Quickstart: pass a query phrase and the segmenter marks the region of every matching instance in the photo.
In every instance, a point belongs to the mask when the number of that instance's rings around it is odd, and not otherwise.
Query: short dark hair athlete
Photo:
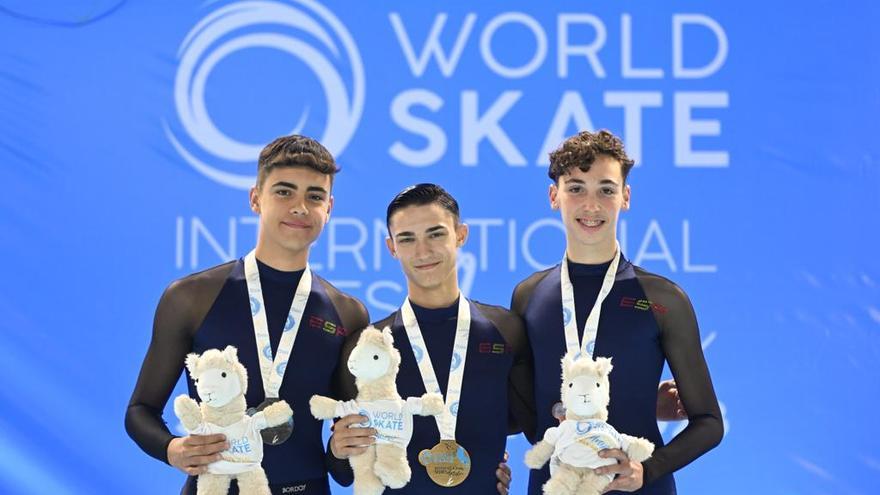
[[[176,436],[167,426],[161,414],[183,369],[186,354],[234,345],[250,376],[245,399],[249,408],[258,406],[266,397],[261,375],[244,259],[238,259],[177,280],[164,291],[156,310],[152,338],[126,414],[126,430],[146,453],[190,475],[182,493],[195,493],[195,475],[205,473],[207,464],[217,460],[228,443],[222,435]],[[255,255],[272,354],[276,356],[293,297],[306,268],[311,247],[328,220],[333,203],[332,183],[338,168],[331,153],[312,138],[297,135],[278,138],[264,148],[259,157],[256,185],[250,190],[250,207],[259,217],[259,231]],[[309,398],[315,394],[338,396],[338,357],[348,331],[365,327],[370,320],[363,304],[340,291],[318,275],[313,276],[307,299],[278,395],[294,409],[295,424],[292,436],[279,446],[266,446],[263,463],[273,493],[329,494],[329,487],[321,432],[323,424],[311,417],[308,407]],[[189,394],[197,399],[193,382],[188,378]]]
[[[589,341],[593,355],[613,358],[608,422],[622,433],[647,438],[657,446],[651,458],[642,463],[631,462],[621,450],[608,450],[602,455],[615,458],[619,463],[598,469],[617,476],[608,489],[659,495],[670,495],[676,492],[672,474],[718,444],[723,436],[722,418],[703,354],[694,311],[685,292],[671,281],[633,265],[617,250],[616,225],[620,211],[629,209],[631,191],[625,180],[634,163],[626,154],[621,140],[606,130],[583,132],[569,138],[550,155],[550,177],[549,198],[552,209],[559,210],[566,233],[565,265],[572,288],[574,316],[566,308],[565,315],[576,322],[577,342],[583,342],[586,321],[616,256],[618,265],[610,292],[602,305],[595,341]],[[532,275],[515,287],[510,308],[524,319],[534,358],[538,440],[548,427],[558,424],[551,411],[559,399],[560,359],[568,348],[563,306],[563,263]],[[677,394],[687,412],[688,426],[665,446],[658,428],[658,386],[665,361],[676,379]],[[550,473],[547,468],[530,473],[529,494],[539,494]],[[668,383],[660,388],[661,396],[676,394]]]
[[[457,201],[441,187],[433,184],[420,184],[403,189],[388,205],[386,218],[389,234],[386,244],[391,253],[399,262],[406,278],[408,304],[373,325],[379,328],[390,327],[402,359],[396,386],[401,397],[420,397],[432,381],[423,379],[421,366],[430,361],[437,383],[437,391],[444,395],[451,415],[456,418],[456,425],[449,430],[455,441],[470,454],[470,473],[461,484],[450,488],[435,484],[419,461],[419,452],[439,445],[441,434],[436,418],[416,416],[407,455],[412,473],[410,482],[401,489],[388,490],[388,494],[470,494],[507,493],[510,472],[498,464],[504,462],[507,434],[523,430],[534,431],[531,358],[522,323],[517,316],[505,309],[466,299],[460,292],[456,264],[458,250],[467,240],[468,228],[461,220]],[[337,445],[339,455],[346,456],[362,453],[364,440],[358,428],[340,429],[340,425],[361,422],[362,416],[350,416],[339,421],[330,445]],[[404,324],[406,313],[416,320],[421,342],[409,339],[414,326]],[[449,385],[458,372],[461,380],[460,394]],[[469,314],[470,324],[459,327],[459,315]],[[348,341],[343,355],[349,353],[355,341],[354,337]]]

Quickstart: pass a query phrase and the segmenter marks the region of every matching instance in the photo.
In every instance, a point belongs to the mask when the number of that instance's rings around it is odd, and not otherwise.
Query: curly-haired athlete
[[[548,427],[557,425],[552,412],[559,397],[560,357],[571,349],[613,359],[608,422],[623,433],[648,439],[658,446],[651,458],[641,463],[630,460],[622,450],[602,450],[601,456],[617,458],[618,464],[597,469],[598,474],[612,473],[617,476],[607,489],[647,494],[670,495],[676,492],[672,473],[717,445],[723,436],[722,418],[704,357],[694,311],[685,292],[671,281],[631,264],[619,250],[615,229],[620,212],[629,208],[631,191],[625,180],[634,163],[626,154],[622,141],[605,129],[595,133],[585,131],[569,138],[550,155],[550,178],[549,199],[552,208],[560,211],[566,234],[566,247],[562,263],[532,275],[516,286],[510,308],[524,318],[534,360],[538,439]],[[676,381],[680,398],[687,412],[688,426],[665,446],[657,426],[657,390],[664,362],[668,362]],[[549,477],[548,468],[530,473],[529,494],[538,494]]]

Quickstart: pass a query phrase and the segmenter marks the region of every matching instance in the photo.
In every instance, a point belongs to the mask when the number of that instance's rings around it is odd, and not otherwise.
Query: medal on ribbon
[[[279,393],[283,379],[304,312],[311,288],[312,278],[310,267],[306,266],[298,284],[284,326],[278,348],[274,356],[271,347],[265,308],[255,251],[251,251],[244,259],[244,265],[260,369],[265,399],[257,408],[248,408],[248,414],[252,415],[280,400]],[[264,443],[271,445],[281,444],[291,436],[293,429],[293,418],[286,423],[275,427],[264,429],[261,433]]]
[[[467,478],[471,468],[470,456],[465,448],[456,442],[455,435],[458,411],[460,407],[461,388],[466,360],[471,318],[469,302],[460,294],[458,305],[458,315],[445,402],[446,407],[443,414],[435,417],[441,439],[437,445],[430,449],[422,450],[418,457],[420,464],[425,467],[428,475],[438,486],[451,487],[459,485]],[[412,348],[417,360],[421,377],[425,386],[426,392],[442,394],[416,316],[407,297],[401,308],[401,316]]]

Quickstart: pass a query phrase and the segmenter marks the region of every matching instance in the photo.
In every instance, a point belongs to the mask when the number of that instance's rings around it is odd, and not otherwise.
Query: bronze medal
[[[471,462],[469,454],[463,447],[453,440],[442,440],[430,450],[423,450],[419,453],[418,460],[425,467],[430,478],[438,485],[444,487],[454,487],[462,483],[468,477],[471,467]]]

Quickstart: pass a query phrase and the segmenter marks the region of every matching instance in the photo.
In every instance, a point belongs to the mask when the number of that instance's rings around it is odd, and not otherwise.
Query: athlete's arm
[[[723,436],[723,427],[721,414],[702,349],[697,321],[690,301],[685,293],[673,283],[661,277],[640,274],[640,281],[649,299],[657,304],[653,310],[661,330],[660,342],[676,383],[678,392],[688,416],[688,426],[664,447],[656,449],[651,457],[643,463],[645,484],[683,467],[717,445]]]
[[[534,439],[536,424],[536,417],[534,397],[534,374],[532,354],[524,324],[521,318],[513,312],[494,306],[481,305],[480,307],[502,335],[513,356],[513,363],[508,375],[508,434],[523,432],[531,443]]]
[[[225,438],[221,435],[177,437],[170,432],[162,415],[164,408],[181,374],[186,356],[192,349],[192,337],[215,299],[231,266],[227,264],[175,282],[165,290],[157,307],[154,319],[151,341],[142,365],[125,417],[125,427],[130,437],[148,454],[157,459],[170,464],[189,474],[198,474],[203,471],[202,467],[216,459],[218,453],[225,449]]]

